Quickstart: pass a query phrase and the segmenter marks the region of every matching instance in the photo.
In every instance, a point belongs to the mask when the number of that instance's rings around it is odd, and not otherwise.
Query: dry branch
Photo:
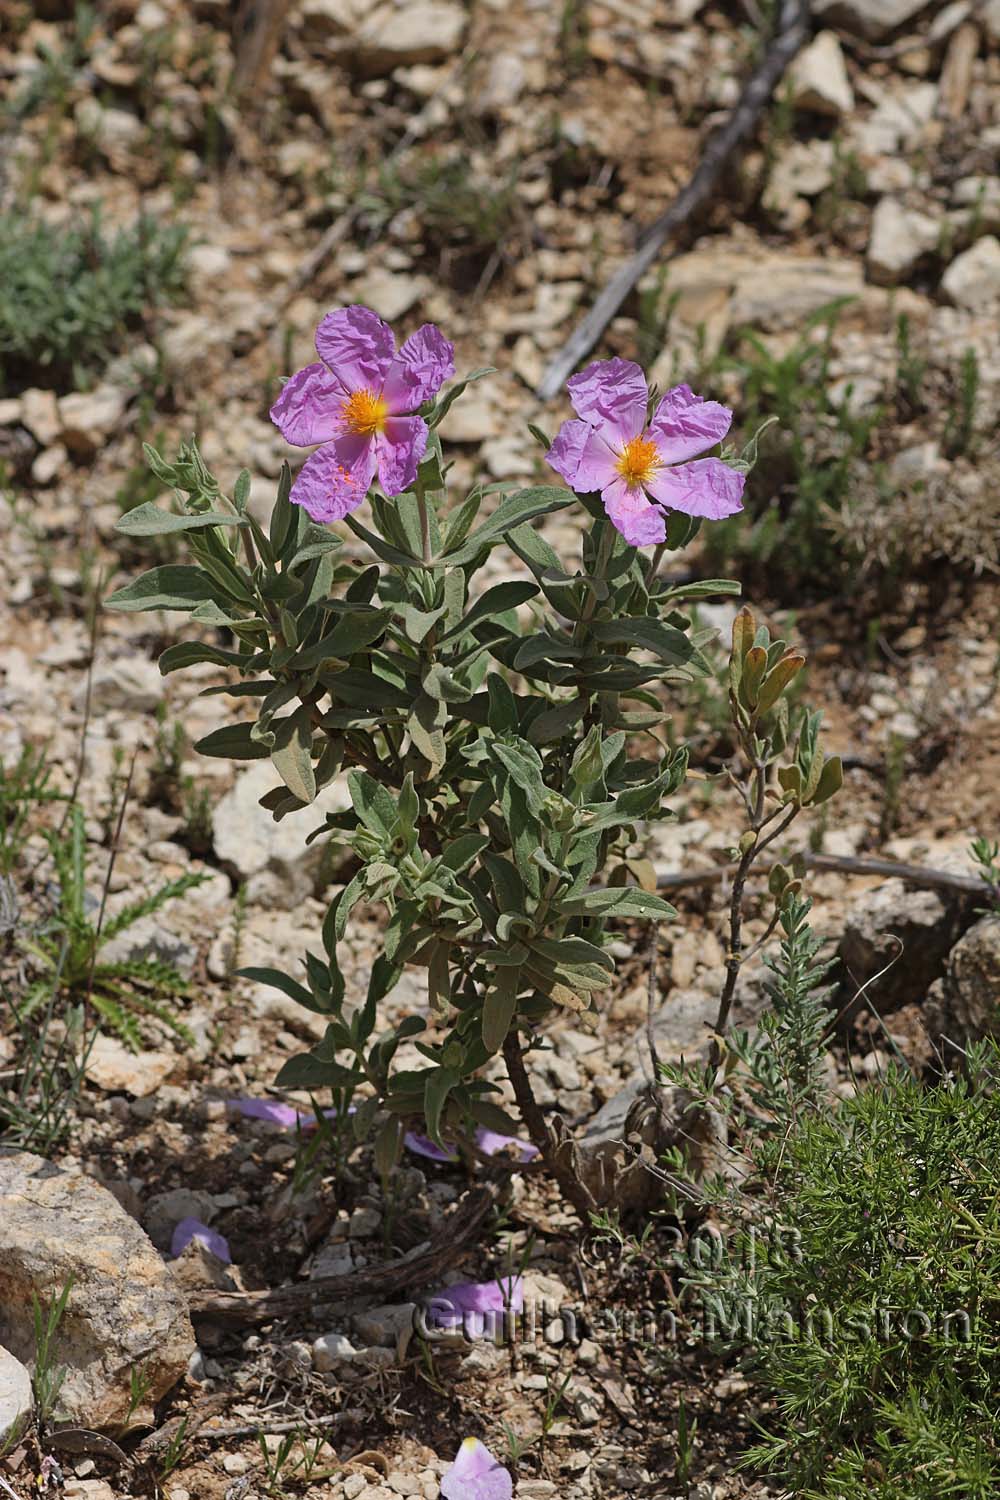
[[[784,0],[776,31],[761,60],[748,79],[738,101],[722,128],[710,138],[693,176],[665,212],[640,234],[636,252],[612,277],[592,307],[547,368],[536,393],[541,400],[552,399],[579,361],[593,348],[633,287],[656,259],[667,239],[696,215],[710,198],[731,155],[752,131],[786,69],[810,34],[810,0]]]
[[[319,1278],[274,1289],[247,1292],[197,1291],[190,1296],[191,1317],[247,1325],[309,1311],[313,1304],[348,1300],[372,1295],[391,1296],[410,1286],[427,1286],[439,1278],[476,1239],[499,1194],[498,1184],[485,1184],[468,1192],[423,1253],[350,1274]]]
[[[800,855],[807,868],[863,876],[876,876],[901,879],[916,886],[948,890],[967,895],[986,895],[982,880],[974,876],[965,876],[947,871],[884,859],[825,855],[806,852]],[[657,890],[674,890],[719,884],[733,876],[737,868],[736,864],[727,864],[708,870],[664,873],[657,877]],[[755,873],[768,873],[773,864],[766,861],[755,866]]]

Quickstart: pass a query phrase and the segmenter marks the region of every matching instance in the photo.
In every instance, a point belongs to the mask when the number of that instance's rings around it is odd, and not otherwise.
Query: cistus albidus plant
[[[192,443],[170,464],[150,449],[151,468],[176,494],[173,512],[143,504],[119,523],[131,537],[182,532],[192,561],[153,568],[112,596],[114,609],[186,611],[194,630],[159,658],[163,674],[204,662],[231,669],[237,681],[213,691],[239,695],[248,712],[202,739],[200,752],[240,760],[271,758],[282,784],[261,799],[276,820],[301,813],[334,778],[345,774],[352,806],[303,836],[329,835],[354,850],[358,871],[331,902],[322,929],[323,953],[308,952],[298,977],[267,969],[249,971],[327,1020],[323,1041],[282,1068],[278,1084],[353,1100],[357,1137],[375,1133],[378,1166],[388,1169],[411,1125],[441,1148],[473,1141],[477,1127],[508,1134],[520,1128],[496,1103],[483,1068],[502,1052],[524,1124],[570,1201],[585,1214],[589,1198],[555,1145],[532,1093],[523,1058],[554,1011],[590,1015],[614,980],[608,925],[625,918],[657,923],[675,916],[636,854],[640,830],[671,815],[667,804],[686,776],[687,752],[664,747],[661,684],[675,689],[710,669],[688,611],[692,601],[739,591],[729,580],[670,584],[658,572],[665,552],[688,545],[703,519],[738,511],[750,456],[702,457],[727,434],[731,413],[681,386],[656,402],[636,364],[596,361],[569,383],[576,414],[552,442],[548,459],[574,487],[484,485],[453,501],[438,426],[475,374],[439,393],[453,372],[451,344],[427,325],[400,347],[375,313],[354,306],[327,315],[316,334],[319,360],[288,380],[271,415],[291,443],[320,445],[293,480],[285,466],[267,530],[248,511],[249,474],[225,498]],[[366,994],[348,997],[337,951],[358,902],[382,904],[388,917]],[[409,965],[427,973],[427,1012],[380,1029],[379,1007]],[[536,524],[571,507],[581,515],[581,557],[556,552]],[[412,1038],[423,1066],[394,1067],[399,1043]],[[333,520],[362,544],[365,560],[345,557]]]

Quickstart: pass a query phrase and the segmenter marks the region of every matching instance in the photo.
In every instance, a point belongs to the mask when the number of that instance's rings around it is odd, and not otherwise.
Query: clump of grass
[[[747,431],[755,431],[769,418],[779,418],[763,439],[768,458],[750,474],[746,493],[751,525],[741,515],[738,528],[725,521],[714,528],[707,543],[714,563],[734,556],[765,569],[772,584],[776,569],[787,581],[829,582],[845,575],[854,560],[846,546],[836,543],[830,522],[849,494],[855,470],[864,457],[882,414],[876,406],[862,413],[854,411],[848,396],[836,400],[831,394],[830,362],[837,319],[848,299],[838,299],[811,315],[800,338],[786,352],[775,354],[759,336],[748,331],[742,335],[736,353],[721,357],[716,367],[737,372],[743,392],[742,424]]]
[[[758,1343],[761,1374],[776,1398],[777,1417],[747,1458],[805,1500],[933,1500],[945,1494],[964,1500],[986,1500],[1000,1492],[1000,1433],[996,1418],[996,1394],[1000,1380],[1000,1201],[996,1189],[996,1163],[1000,1149],[1000,1048],[988,1042],[968,1054],[966,1074],[929,1089],[897,1071],[832,1114],[803,1116],[784,1147],[779,1186],[781,1222],[795,1228],[795,1253],[759,1263],[747,1286],[772,1331]]]
[[[23,949],[34,961],[37,975],[16,1007],[20,1023],[27,1023],[54,995],[72,1003],[84,1003],[129,1046],[137,1050],[142,1042],[142,1022],[155,1021],[190,1043],[192,1033],[174,1013],[175,998],[187,992],[187,983],[174,966],[161,960],[134,958],[114,962],[101,957],[104,945],[165,905],[205,881],[203,873],[190,873],[168,882],[104,920],[104,902],[91,895],[88,886],[84,812],[74,804],[65,829],[53,830],[47,835],[57,881],[57,904],[49,920],[20,942]]]
[[[432,153],[416,163],[388,162],[362,187],[360,199],[363,219],[373,232],[378,232],[405,208],[414,211],[426,249],[440,257],[460,255],[479,257],[493,252],[509,238],[517,207],[514,179],[487,182],[477,176],[469,164],[466,153],[457,154],[444,150]]]
[[[43,384],[61,389],[87,386],[145,325],[151,311],[178,298],[185,284],[186,227],[162,224],[147,216],[111,235],[104,232],[98,210],[88,222],[54,226],[19,213],[0,214],[0,396],[26,384]]]

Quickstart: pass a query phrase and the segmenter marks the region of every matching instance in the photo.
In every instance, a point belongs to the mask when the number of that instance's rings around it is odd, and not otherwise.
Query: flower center
[[[646,484],[654,472],[662,464],[656,442],[640,435],[625,444],[617,460],[616,467],[629,488],[636,488]]]
[[[371,390],[367,389],[353,392],[343,404],[342,415],[349,432],[364,436],[372,436],[383,431],[389,414],[386,402]]]

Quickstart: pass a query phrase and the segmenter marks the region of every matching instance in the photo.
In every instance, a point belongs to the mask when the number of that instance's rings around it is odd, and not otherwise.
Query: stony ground
[[[249,1289],[362,1267],[423,1242],[464,1187],[463,1170],[410,1157],[387,1204],[350,1139],[315,1157],[287,1129],[235,1116],[226,1101],[263,1094],[284,1058],[313,1037],[309,1015],[233,972],[250,964],[292,965],[317,932],[343,864],[258,808],[271,771],[193,757],[189,744],[239,708],[238,700],[197,695],[223,679],[208,668],[161,680],[154,659],[172,637],[172,618],[105,614],[97,601],[150,559],[113,529],[122,510],[158,493],[142,472],[141,441],[166,449],[193,431],[224,486],[246,465],[263,515],[287,450],[266,415],[281,376],[306,363],[317,318],[337,303],[364,301],[403,329],[434,319],[456,343],[459,370],[495,365],[445,422],[457,477],[522,482],[544,472],[525,422],[553,429],[564,410],[531,394],[576,317],[691,169],[754,59],[762,22],[755,5],[428,1],[369,9],[349,0],[296,0],[268,87],[241,99],[233,83],[229,8],[218,0],[111,0],[86,12],[0,0],[0,73],[13,106],[0,122],[0,201],[65,225],[99,203],[110,226],[144,213],[191,226],[190,289],[177,307],[157,308],[89,391],[54,390],[43,369],[0,390],[0,457],[5,469],[4,599],[0,608],[0,755],[7,773],[27,746],[43,747],[51,791],[74,792],[85,813],[88,907],[108,913],[193,871],[206,880],[123,934],[102,957],[163,959],[189,981],[176,1006],[194,1043],[151,1024],[136,1055],[108,1036],[95,1040],[62,1163],[104,1184],[164,1252],[178,1220],[192,1214],[227,1236],[239,1284]],[[1000,233],[998,3],[921,7],[912,0],[838,0],[822,7],[818,34],[707,218],[611,324],[601,349],[643,359],[660,381],[707,380],[742,409],[743,377],[721,361],[749,326],[777,356],[793,348],[814,313],[845,297],[830,343],[829,381],[852,409],[892,408],[831,531],[865,527],[866,557],[847,590],[796,596],[754,571],[754,606],[810,655],[809,700],[825,710],[830,750],[846,755],[847,790],[798,842],[834,855],[879,855],[969,874],[968,840],[997,834],[1000,727],[996,690]],[[740,1369],[694,1337],[673,1345],[638,1324],[612,1338],[599,1314],[662,1308],[671,1284],[658,1229],[640,1255],[594,1253],[538,1179],[528,1177],[455,1274],[478,1281],[524,1259],[535,1297],[576,1313],[518,1347],[425,1345],[373,1305],[344,1305],[238,1332],[203,1318],[186,1380],[160,1408],[131,1466],[100,1449],[53,1450],[73,1495],[242,1500],[270,1492],[258,1434],[273,1453],[284,1431],[318,1432],[313,1477],[285,1463],[287,1493],[361,1500],[436,1494],[439,1475],[468,1431],[515,1467],[521,1500],[770,1494],[734,1469],[762,1406]],[[913,939],[886,1001],[891,1042],[922,1067],[929,1053],[920,1007],[972,911],[939,892],[913,900],[871,878],[824,872],[810,879],[820,929],[840,942],[857,983],[874,974],[884,935],[911,921]],[[534,1067],[539,1099],[581,1130],[648,1071],[646,946],[619,935],[620,980],[594,1033],[560,1027]],[[719,888],[686,892],[657,966],[657,1043],[664,1058],[695,1055],[714,1016],[725,949]],[[675,823],[648,851],[662,872],[712,868],[740,830],[737,797],[718,779],[688,783]],[[51,916],[55,873],[44,827],[58,826],[64,803],[40,809],[13,873],[19,912],[2,964],[12,994],[33,977],[23,942]],[[714,774],[725,755],[721,690],[670,705],[677,737],[693,736],[699,768]],[[831,1053],[831,1086],[847,1091],[886,1063],[886,1035],[862,1018]],[[977,443],[955,454],[943,436],[963,353],[978,357]],[[380,913],[360,912],[347,942],[347,987],[359,993],[379,944]],[[907,317],[925,396],[908,409],[900,400],[899,315]],[[23,1446],[0,1471],[17,1493],[33,1493],[39,1455]],[[879,559],[899,545],[914,566],[886,586]],[[220,1273],[191,1251],[182,1272],[191,1288]],[[751,1021],[762,992],[753,972],[744,979],[739,1020]],[[678,1434],[681,1408],[696,1427],[687,1477]],[[423,1003],[416,974],[392,998],[403,1010]],[[732,612],[720,605],[704,615],[725,634]]]

